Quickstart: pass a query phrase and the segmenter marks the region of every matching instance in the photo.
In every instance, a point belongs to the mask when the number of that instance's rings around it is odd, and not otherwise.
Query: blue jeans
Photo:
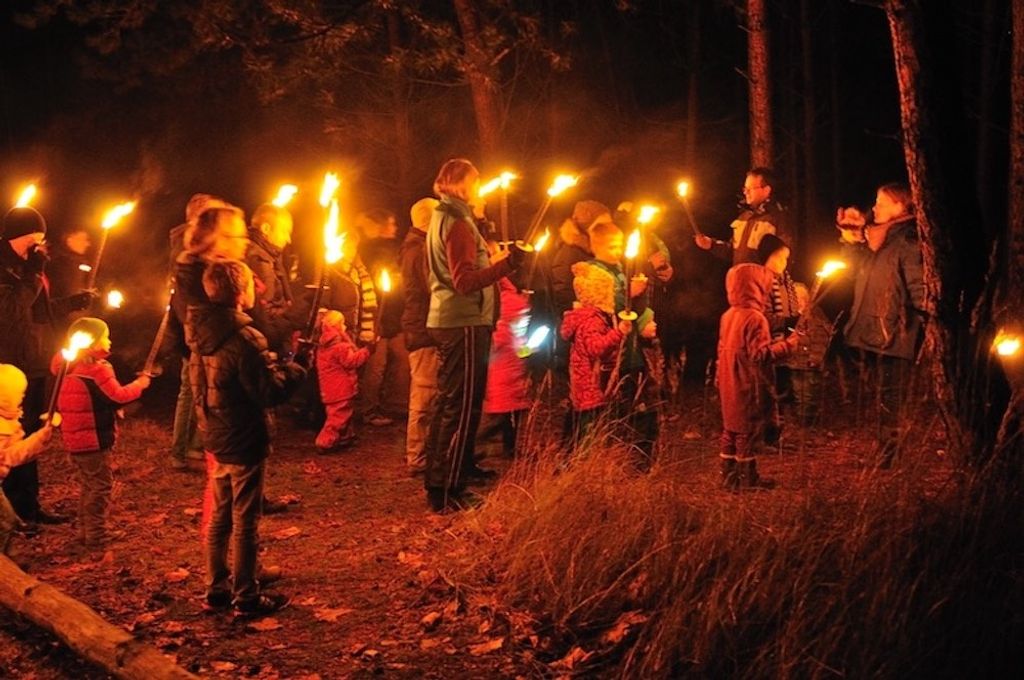
[[[259,585],[257,579],[257,563],[259,544],[258,525],[262,512],[262,505],[265,462],[254,465],[225,464],[217,462],[209,472],[213,501],[213,508],[206,541],[207,597],[232,592],[235,604],[254,601],[259,595]],[[233,552],[231,569],[227,564],[229,541]]]
[[[183,358],[181,372],[181,380],[175,410],[174,417],[171,452],[174,460],[185,465],[188,450],[199,451],[203,448],[196,425],[193,399],[189,377],[188,360]]]

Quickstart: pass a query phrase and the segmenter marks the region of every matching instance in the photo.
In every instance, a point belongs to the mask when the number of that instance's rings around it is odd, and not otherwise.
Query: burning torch
[[[636,312],[632,311],[632,282],[635,275],[636,266],[635,261],[639,253],[641,241],[640,228],[632,230],[628,237],[625,252],[626,263],[625,270],[626,285],[625,298],[625,310],[619,313],[619,318],[628,321],[634,321],[638,318]]]
[[[345,234],[339,232],[339,207],[336,195],[341,182],[334,172],[326,172],[320,195],[320,204],[328,211],[323,231],[324,249],[324,260],[321,264],[308,321],[303,338],[307,342],[312,339],[318,312],[322,299],[326,281],[328,267],[338,262],[341,258],[345,238]]]
[[[86,287],[88,289],[94,288],[99,267],[108,237],[110,229],[116,226],[120,223],[122,219],[133,212],[137,202],[132,201],[117,205],[106,213],[101,224],[102,230],[100,241],[95,258],[90,271]]]
[[[485,183],[481,187],[479,193],[480,197],[485,197],[496,190],[501,189],[500,208],[500,219],[499,221],[502,241],[500,245],[507,250],[510,244],[509,227],[509,213],[508,194],[512,180],[518,179],[518,175],[510,171],[503,171],[501,174]]]
[[[551,186],[547,190],[545,199],[541,206],[531,221],[526,232],[524,241],[528,241],[532,240],[534,233],[539,226],[554,199],[568,189],[577,186],[580,177],[572,175],[559,175],[555,179]]]
[[[290,203],[298,191],[298,186],[291,184],[284,184],[279,187],[275,197],[271,202],[273,206],[284,208]]]
[[[676,187],[677,196],[682,204],[690,226],[693,232],[695,237],[703,236],[703,233],[696,222],[691,209],[689,201],[689,195],[690,185],[688,181],[684,180],[678,183]]]
[[[381,270],[378,280],[378,288],[380,292],[378,308],[378,328],[384,316],[386,303],[388,296],[392,289],[392,283],[390,275],[386,268]]]
[[[33,183],[23,188],[19,194],[14,207],[18,208],[29,207],[37,194],[37,186]]]
[[[69,369],[70,363],[76,359],[79,352],[84,349],[91,347],[95,339],[90,333],[83,331],[76,331],[70,338],[67,348],[61,348],[62,361],[51,396],[46,421],[52,425],[60,391]]]

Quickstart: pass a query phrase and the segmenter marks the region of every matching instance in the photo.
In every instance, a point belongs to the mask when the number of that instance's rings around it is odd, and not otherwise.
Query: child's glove
[[[311,368],[314,355],[314,344],[310,341],[306,339],[300,338],[298,342],[298,346],[293,358],[293,361],[307,371]]]
[[[151,384],[151,377],[147,374],[143,373],[137,378],[135,382],[144,390],[148,388]]]
[[[655,321],[652,320],[642,328],[640,332],[641,337],[645,339],[651,340],[657,337],[657,325]]]
[[[512,269],[517,270],[522,267],[525,263],[529,253],[521,247],[515,241],[509,245],[507,252],[508,254],[508,259]],[[533,257],[537,257],[535,253]]]
[[[632,330],[632,322],[624,319],[620,319],[616,327],[622,335],[629,335]]]
[[[45,444],[51,440],[53,433],[53,425],[47,421],[39,431],[39,437],[41,442]]]

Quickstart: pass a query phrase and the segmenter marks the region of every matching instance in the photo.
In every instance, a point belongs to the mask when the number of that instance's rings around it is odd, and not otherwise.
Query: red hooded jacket
[[[518,291],[513,283],[506,277],[498,281],[500,296],[500,317],[493,333],[483,411],[487,413],[507,413],[530,408],[526,360],[520,353],[526,346],[526,329],[529,322],[530,307],[527,297]]]
[[[572,343],[569,362],[570,382],[570,397],[574,410],[581,411],[597,408],[609,402],[605,394],[605,386],[614,367],[619,348],[624,338],[623,334],[612,325],[611,315],[593,306],[577,307],[565,313],[560,332],[563,339]]]
[[[772,282],[772,273],[762,265],[747,263],[731,267],[726,278],[726,290],[730,307],[721,317],[718,349],[717,382],[721,400],[724,430],[746,434],[759,431],[766,423],[773,406],[770,388],[774,381],[770,368],[772,362],[782,358],[788,353],[788,345],[783,341],[772,342],[769,324],[763,310]]]
[[[350,338],[332,325],[324,324],[321,333],[321,337],[316,359],[320,391],[323,404],[332,403],[355,397],[358,392],[358,376],[357,369],[367,361],[370,355],[368,347],[357,348]]]
[[[71,364],[59,395],[57,405],[62,417],[61,430],[65,449],[71,453],[87,453],[110,449],[116,441],[116,411],[123,405],[139,398],[144,390],[136,380],[123,386],[118,381],[112,366],[105,358],[110,355],[103,350],[85,350],[81,357]],[[51,362],[51,369],[54,374],[58,373],[63,357],[58,353]]]

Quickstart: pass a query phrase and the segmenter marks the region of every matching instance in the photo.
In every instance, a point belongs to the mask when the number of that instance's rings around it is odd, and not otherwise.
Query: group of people
[[[633,218],[627,203],[614,212],[596,200],[579,201],[560,229],[561,242],[538,276],[534,252],[520,242],[501,242],[488,219],[478,170],[466,159],[451,159],[440,168],[430,196],[411,206],[409,232],[399,245],[395,215],[382,211],[364,214],[346,240],[341,260],[326,267],[322,292],[303,291],[285,254],[294,228],[286,208],[262,204],[246,224],[243,211],[215,195],[197,194],[186,205],[186,222],[170,231],[172,296],[168,320],[182,366],[170,457],[172,467],[188,471],[190,457],[205,461],[207,476],[204,522],[208,607],[256,615],[276,610],[288,600],[260,589],[275,574],[257,566],[259,517],[273,506],[263,492],[276,407],[290,401],[319,427],[315,448],[326,454],[354,446],[359,425],[384,426],[407,408],[405,459],[411,473],[423,476],[427,504],[437,513],[473,506],[469,485],[496,475],[477,463],[481,438],[496,435],[506,455],[515,455],[533,398],[527,337],[532,315],[542,303],[559,328],[550,379],[569,396],[561,440],[567,465],[597,439],[613,436],[631,448],[638,471],[648,469],[654,457],[663,395],[659,336],[673,333],[673,323],[655,319],[651,282],[665,284],[674,274],[670,252],[652,229],[644,233],[642,256],[630,267],[624,259],[625,229]],[[107,359],[111,350],[109,328],[88,312],[95,292],[70,284],[58,295],[49,279],[45,220],[32,208],[14,208],[4,218],[0,244],[0,416],[0,548],[5,549],[14,529],[31,533],[38,522],[62,521],[38,505],[38,475],[33,459],[44,450],[56,424],[44,416],[48,377],[60,369],[60,337],[84,331],[93,341],[70,363],[58,403],[63,445],[75,462],[81,487],[78,524],[83,546],[99,549],[117,536],[106,527],[117,408],[139,397],[152,381],[146,374],[122,386]],[[779,399],[785,390],[807,405],[814,404],[833,326],[787,271],[791,248],[769,169],[755,168],[745,176],[745,210],[732,224],[731,239],[695,236],[695,245],[731,261],[725,284],[730,307],[721,318],[716,372],[724,419],[720,451],[723,485],[730,490],[770,486],[757,472],[756,452],[780,438]],[[884,414],[877,459],[888,466],[899,448],[901,392],[919,340],[925,297],[909,189],[893,183],[879,188],[872,214],[841,208],[836,221],[855,280],[854,302],[843,336],[865,364],[877,367]]]

